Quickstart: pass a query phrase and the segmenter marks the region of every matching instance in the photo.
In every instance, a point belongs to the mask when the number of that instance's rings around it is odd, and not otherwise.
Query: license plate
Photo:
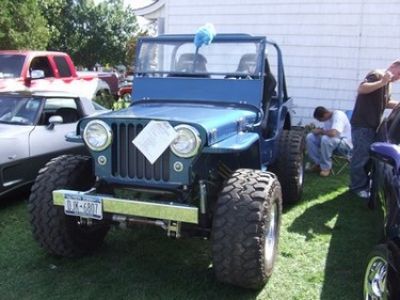
[[[103,218],[103,214],[102,203],[101,198],[92,196],[88,197],[83,195],[72,195],[64,194],[64,211],[66,215],[83,217],[84,218],[89,218],[93,219],[102,220]]]

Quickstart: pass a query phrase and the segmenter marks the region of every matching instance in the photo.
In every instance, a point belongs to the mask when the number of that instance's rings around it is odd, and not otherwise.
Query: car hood
[[[249,124],[254,124],[257,118],[257,114],[256,110],[227,106],[223,107],[214,105],[178,103],[159,104],[146,103],[142,104],[137,104],[127,109],[121,110],[116,112],[103,114],[102,117],[107,118],[129,118],[142,119],[163,120],[168,121],[176,125],[179,123],[190,124],[196,127],[201,127],[206,131],[209,145],[220,141],[237,133],[239,129]]]

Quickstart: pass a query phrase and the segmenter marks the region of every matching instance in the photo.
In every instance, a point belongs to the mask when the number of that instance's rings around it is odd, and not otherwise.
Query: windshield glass
[[[25,58],[25,56],[24,55],[4,54],[0,54],[0,79],[5,78],[16,78],[21,76],[21,73]]]
[[[261,50],[260,43],[255,41],[214,42],[209,45],[201,47],[196,54],[196,48],[193,42],[175,41],[143,40],[139,53],[135,73],[139,76],[178,77],[228,78],[237,79],[252,79],[261,76],[262,65],[260,54]]]
[[[0,123],[10,124],[25,125],[34,125],[38,115],[40,108],[41,100],[39,99],[24,97],[0,96]]]

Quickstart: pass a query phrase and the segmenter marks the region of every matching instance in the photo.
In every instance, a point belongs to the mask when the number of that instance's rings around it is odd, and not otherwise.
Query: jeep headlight
[[[197,154],[201,144],[200,134],[194,127],[187,125],[179,125],[173,128],[177,131],[177,136],[170,146],[171,149],[174,154],[180,157],[187,158],[191,157]]]
[[[96,151],[101,151],[107,148],[111,144],[112,140],[112,133],[111,129],[105,122],[98,120],[93,120],[88,123],[84,130],[83,134],[83,138],[86,144],[91,150]]]

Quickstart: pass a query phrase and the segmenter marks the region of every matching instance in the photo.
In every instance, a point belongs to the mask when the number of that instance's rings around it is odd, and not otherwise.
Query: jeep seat
[[[193,77],[208,78],[211,76],[204,74],[192,74],[195,73],[207,73],[207,67],[206,69],[207,60],[203,55],[199,54],[196,55],[192,53],[183,53],[179,58],[175,68],[175,72],[183,72],[189,74],[170,74],[169,77]]]
[[[241,58],[238,67],[236,71],[238,73],[247,73],[250,75],[249,76],[254,74],[257,73],[255,69],[257,65],[256,58],[257,60],[257,58],[256,54],[251,53],[249,54],[244,54]],[[243,79],[243,76],[238,76],[238,79]],[[252,69],[253,67],[253,71]]]
[[[269,63],[267,58],[265,58],[264,75],[264,79],[263,100],[263,109],[265,110],[270,103],[272,99],[276,94],[275,87],[276,89],[277,82],[274,76],[271,71]]]
[[[274,76],[271,71],[269,63],[267,58],[265,59],[264,74],[264,84],[263,91],[262,108],[264,112],[264,120],[261,125],[262,129],[262,134],[264,138],[268,138],[274,135],[275,131],[269,128],[269,113],[271,108],[274,107],[277,102],[277,97],[276,90],[277,82]],[[277,110],[272,113],[277,113]]]

